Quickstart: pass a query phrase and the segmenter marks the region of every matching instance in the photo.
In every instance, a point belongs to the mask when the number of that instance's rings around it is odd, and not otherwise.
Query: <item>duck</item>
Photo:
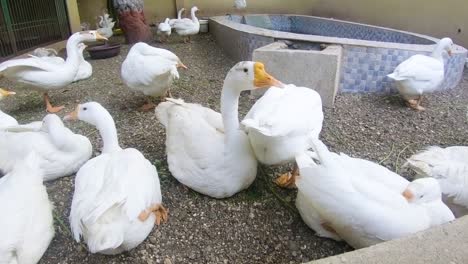
[[[443,148],[436,146],[431,146],[424,150],[411,156],[407,161],[404,166],[409,168],[416,172],[416,178],[430,177],[435,179],[440,183],[444,201],[454,213],[456,217],[460,217],[468,213],[468,146],[454,146]]]
[[[139,42],[132,46],[128,54],[121,67],[121,76],[124,83],[132,90],[142,92],[149,97],[171,97],[170,88],[174,80],[179,78],[178,68],[188,69],[175,54],[165,49],[153,47],[143,42]],[[143,111],[148,111],[154,109],[155,106],[148,97],[146,102],[140,109]]]
[[[238,101],[242,91],[268,87],[279,82],[265,71],[264,65],[260,62],[244,61],[238,63],[230,69],[225,78],[221,94],[221,114],[213,110],[197,104],[187,103],[180,99],[167,98],[165,102],[160,103],[155,110],[157,119],[166,128],[166,148],[167,160],[170,172],[180,183],[197,192],[218,199],[230,197],[239,192],[249,187],[255,179],[257,170],[257,161],[251,147],[246,134],[241,130],[238,115]]]
[[[0,133],[0,170],[4,172],[10,171],[14,166],[17,160],[24,156],[31,151],[35,151],[40,160],[40,166],[44,173],[43,177],[45,182],[53,180],[76,173],[81,166],[92,156],[92,147],[91,143],[87,137],[74,133],[66,127],[58,116],[54,114],[49,114],[45,116],[40,124],[35,123],[29,126],[10,126]]]
[[[438,42],[430,56],[418,54],[412,56],[398,65],[395,69],[393,73],[386,75],[390,78],[396,81],[398,91],[406,101],[407,105],[411,108],[418,111],[423,111],[426,109],[421,106],[422,95],[425,93],[429,93],[437,89],[443,82],[445,73],[444,64],[444,54],[451,56],[451,52],[453,47],[453,41],[449,38],[443,38]]]
[[[62,110],[63,106],[54,107],[50,102],[48,91],[63,88],[71,83],[74,79],[79,69],[80,61],[80,55],[78,49],[78,44],[84,42],[102,40],[108,40],[96,31],[85,31],[72,34],[67,41],[67,58],[65,63],[60,64],[47,61],[37,57],[22,58],[9,60],[0,64],[0,74],[12,81],[24,85],[24,87],[43,92],[44,101],[46,105],[46,108],[49,113],[56,113]]]
[[[322,103],[320,95],[312,89],[305,87],[299,87],[292,84],[286,85],[282,84],[278,87],[270,87],[260,99],[255,103],[241,122],[243,130],[247,133],[254,152],[259,162],[266,165],[277,165],[295,161],[295,156],[305,151],[311,147],[308,144],[310,137],[318,138],[321,131],[324,117],[322,107]],[[295,163],[292,172],[288,172],[281,175],[275,180],[276,184],[285,188],[294,188],[294,178],[300,173]]]
[[[108,111],[100,104],[96,102],[88,102],[83,104],[79,104],[73,112],[65,116],[63,120],[80,120],[97,127],[103,141],[103,146],[101,154],[87,161],[78,171],[75,178],[75,186],[69,220],[74,239],[79,243],[82,237],[90,252],[108,255],[113,255],[133,249],[145,240],[155,225],[167,221],[168,211],[162,204],[162,197],[157,169],[137,149],[131,148],[122,149],[119,145],[118,138],[114,120]]]
[[[160,35],[160,42],[162,42],[167,41],[167,40],[171,34],[171,30],[172,31],[170,24],[169,26],[169,18],[166,18],[164,22],[159,23],[157,33],[157,35]]]
[[[404,237],[431,227],[437,224],[442,224],[453,220],[454,217],[441,201],[440,188],[435,180],[429,183],[425,181],[409,184],[401,193],[377,181],[365,181],[358,166],[350,166],[345,162],[341,162],[339,155],[329,152],[326,146],[319,139],[311,138],[312,147],[317,157],[319,165],[311,157],[304,153],[299,154],[296,158],[300,171],[300,176],[296,178],[296,184],[299,191],[309,206],[310,215],[317,217],[313,221],[316,226],[320,226],[324,235],[336,240],[344,240],[351,246],[357,249],[374,245],[381,242]]]
[[[176,21],[182,19],[182,14],[185,10],[185,8],[181,8],[178,12],[177,17],[176,19],[171,19],[169,20],[169,24],[171,27],[172,28],[175,22]]]
[[[87,47],[88,46],[83,43],[81,43],[78,45],[80,57],[80,62],[78,70],[75,77],[74,76],[73,82],[77,82],[78,81],[87,79],[91,77],[92,75],[93,70],[91,64],[87,61],[84,58],[83,52]]]
[[[197,18],[195,13],[199,10],[197,6],[195,6],[191,8],[191,19],[186,18],[182,19],[179,19],[173,22],[172,28],[175,29],[176,33],[179,35],[184,37],[184,43],[191,42],[190,37],[199,33],[200,28],[200,24],[198,18]]]
[[[43,184],[42,172],[40,168],[40,163],[39,159],[35,153],[31,152],[26,156],[17,161],[13,170],[0,179],[0,209],[2,213],[0,220],[0,233],[2,238],[0,240],[0,263],[37,263],[41,258],[53,239],[55,233],[53,224],[52,205],[48,197],[46,188]]]

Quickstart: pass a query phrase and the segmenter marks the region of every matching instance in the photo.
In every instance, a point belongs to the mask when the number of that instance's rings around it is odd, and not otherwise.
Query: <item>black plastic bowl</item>
[[[117,56],[120,52],[121,44],[119,43],[107,43],[103,45],[99,45],[87,48],[87,50],[89,53],[91,58],[94,59],[103,59],[112,57]]]

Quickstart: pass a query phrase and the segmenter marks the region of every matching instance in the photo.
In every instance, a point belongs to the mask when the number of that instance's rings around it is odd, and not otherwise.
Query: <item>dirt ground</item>
[[[262,167],[253,186],[229,199],[216,200],[186,189],[173,178],[167,168],[165,153],[165,133],[152,112],[143,113],[136,110],[146,99],[142,94],[131,92],[120,80],[120,66],[128,51],[128,46],[124,45],[119,56],[104,60],[89,60],[93,67],[92,78],[70,85],[65,89],[49,93],[55,105],[65,104],[67,109],[59,115],[72,111],[77,102],[97,101],[107,108],[115,119],[121,146],[137,148],[158,167],[164,204],[170,211],[169,222],[154,229],[146,241],[132,251],[116,256],[90,255],[85,245],[75,242],[70,235],[68,220],[74,185],[74,176],[66,177],[46,184],[50,198],[55,205],[56,235],[40,263],[285,263],[299,263],[342,253],[352,249],[345,244],[317,237],[302,221],[294,205],[295,191],[278,189],[271,181],[276,175],[288,167]],[[325,119],[321,137],[332,150],[378,162],[405,175],[410,175],[400,167],[408,156],[429,145],[468,145],[468,74],[465,74],[462,84],[456,89],[426,96],[423,104],[428,110],[424,112],[416,112],[408,109],[398,95],[358,94],[337,94],[335,109],[325,109]],[[236,62],[226,57],[209,34],[197,36],[193,44],[184,44],[176,37],[168,44],[154,44],[175,52],[189,69],[179,71],[181,77],[175,84],[172,90],[173,96],[182,98],[187,102],[195,102],[219,111],[219,101],[222,83],[226,73]],[[1,101],[2,110],[14,116],[21,122],[40,120],[45,114],[41,96],[34,91],[18,90],[17,96]],[[74,132],[89,136],[97,156],[101,145],[100,136],[94,128],[82,122],[66,123]],[[240,110],[242,117],[255,101],[246,94],[241,97]],[[15,89],[15,85],[1,78],[0,87]]]

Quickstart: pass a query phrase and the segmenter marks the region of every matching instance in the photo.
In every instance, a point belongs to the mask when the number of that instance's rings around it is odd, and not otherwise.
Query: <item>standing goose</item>
[[[63,109],[63,106],[53,107],[50,102],[47,91],[63,88],[73,81],[78,71],[81,62],[78,48],[78,44],[85,41],[108,40],[95,31],[87,31],[83,32],[78,32],[69,37],[67,44],[67,60],[62,64],[54,63],[37,57],[33,57],[9,60],[0,64],[0,74],[13,81],[25,85],[25,87],[40,91],[44,93],[44,99],[48,112],[55,113]]]
[[[74,120],[78,119],[93,125],[98,129],[104,144],[101,155],[90,160],[80,168],[75,179],[75,189],[72,202],[70,216],[70,223],[74,238],[78,243],[82,237],[91,253],[117,254],[134,248],[144,241],[151,231],[155,223],[159,224],[167,219],[167,210],[163,207],[159,180],[156,168],[137,150],[132,148],[122,149],[119,145],[116,128],[113,118],[105,108],[96,102],[89,102],[77,106],[75,111],[65,117],[64,120]]]
[[[451,57],[451,50],[454,42],[449,38],[444,38],[439,41],[431,55],[432,56],[418,55],[414,55],[401,63],[395,68],[394,72],[388,75],[387,76],[397,82],[397,88],[400,93],[407,102],[408,106],[416,110],[421,111],[426,109],[420,105],[423,93],[431,92],[438,88],[443,83],[445,71],[444,68],[444,60],[443,55],[447,52]]]
[[[242,122],[243,128],[247,133],[253,149],[258,160],[262,163],[268,165],[276,165],[294,161],[295,157],[311,147],[308,142],[310,137],[318,138],[322,128],[323,117],[322,104],[320,95],[312,89],[304,87],[297,87],[293,85],[282,85],[284,88],[274,87],[270,87],[267,91],[254,105],[247,114]],[[300,173],[295,162],[293,171],[283,174],[276,179],[276,183],[280,186],[290,188],[294,187],[294,178]]]
[[[367,181],[360,175],[362,171],[356,166],[351,166],[346,162],[342,162],[339,155],[329,152],[325,145],[317,139],[313,139],[312,145],[320,165],[316,164],[309,156],[303,154],[299,155],[296,161],[300,167],[301,175],[297,180],[297,186],[310,207],[320,221],[322,228],[326,232],[325,236],[338,240],[342,239],[355,248],[361,248],[376,244],[380,242],[403,237],[426,229],[432,226],[448,222],[454,219],[453,215],[441,201],[440,189],[436,181],[421,181],[410,183],[403,192],[396,191],[388,186],[377,181]]]
[[[190,39],[191,35],[195,35],[199,33],[200,25],[198,18],[197,18],[195,13],[200,10],[195,6],[191,8],[191,19],[186,18],[177,20],[173,22],[172,28],[176,29],[177,34],[184,37],[184,43],[190,42],[191,40]]]
[[[167,41],[167,40],[171,34],[171,30],[172,31],[170,24],[169,26],[169,18],[166,18],[164,22],[161,22],[158,26],[157,35],[160,35],[160,37],[159,41],[162,42]]]
[[[40,162],[35,153],[30,153],[26,156],[18,160],[13,170],[0,179],[0,208],[2,215],[0,218],[0,263],[5,263],[10,264],[37,263],[41,258],[48,247],[54,235],[52,208],[45,186],[43,184],[42,172],[39,165]]]
[[[166,97],[166,93],[170,97],[170,88],[174,80],[180,78],[177,69],[178,67],[187,68],[174,53],[164,49],[154,47],[142,42],[138,42],[130,50],[125,60],[122,64],[121,71],[121,76],[124,83],[132,90],[143,92],[146,96],[153,97]],[[152,110],[155,106],[148,97],[146,104],[145,104],[140,108],[144,111]]]
[[[416,172],[418,177],[431,177],[437,179],[441,187],[445,202],[452,210],[457,217],[458,217],[468,214],[468,147],[464,146],[456,146],[444,148],[433,146],[425,150],[410,157],[405,165],[408,166]]]
[[[185,10],[185,8],[181,8],[178,12],[177,17],[176,19],[170,19],[169,21],[169,25],[172,27],[176,21],[182,19],[182,14]]]
[[[221,114],[210,109],[196,104],[185,103],[181,100],[167,99],[168,101],[159,104],[155,111],[158,119],[166,129],[166,150],[169,169],[174,177],[184,185],[200,193],[216,198],[224,198],[229,197],[246,188],[254,181],[257,169],[257,163],[246,134],[239,129],[238,108],[239,97],[242,91],[266,87],[279,83],[265,71],[263,64],[256,62],[246,61],[237,63],[228,73],[224,81],[221,97]]]
[[[79,134],[75,134],[65,126],[57,115],[53,114],[49,114],[44,117],[43,122],[34,122],[28,125],[16,126],[11,126],[5,129],[8,132],[1,132],[0,141],[0,170],[6,172],[11,170],[16,162],[33,150],[36,152],[42,169],[44,174],[43,178],[46,181],[52,180],[75,173],[92,155],[92,146],[88,138]]]

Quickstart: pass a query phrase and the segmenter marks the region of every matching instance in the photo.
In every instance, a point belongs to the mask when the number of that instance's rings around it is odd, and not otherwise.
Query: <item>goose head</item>
[[[452,56],[452,49],[454,44],[452,40],[453,39],[448,38],[444,38],[440,40],[437,46],[438,46],[438,48],[442,50],[447,52],[449,56]]]
[[[12,96],[10,95],[14,95],[17,93],[10,91],[5,90],[1,88],[0,89],[0,100],[1,100],[5,97]]]
[[[408,202],[413,203],[420,204],[438,200],[442,199],[441,198],[441,191],[440,186],[436,179],[432,178],[422,178],[413,181],[409,184],[402,194]]]
[[[88,31],[84,31],[78,32],[72,35],[72,37],[77,36],[75,37],[79,38],[80,42],[88,42],[103,41],[107,41],[108,39],[100,34],[98,31],[94,30],[90,30]]]
[[[199,11],[198,7],[197,6],[193,6],[191,9],[191,13],[192,11],[193,13]]]
[[[239,89],[239,92],[247,90],[252,90],[262,88],[267,88],[272,86],[283,87],[283,84],[268,73],[266,71],[263,63],[250,61],[244,61],[238,63],[230,69],[225,79],[225,83],[229,83],[233,89]]]
[[[110,115],[106,109],[100,104],[96,102],[86,102],[88,103],[78,104],[74,111],[67,115],[62,119],[67,120],[80,120],[95,126],[97,127],[100,123],[102,119]]]
[[[42,125],[40,129],[41,131],[45,132],[49,132],[51,131],[53,127],[64,127],[64,125],[61,119],[55,114],[49,114],[45,116],[42,121]]]

